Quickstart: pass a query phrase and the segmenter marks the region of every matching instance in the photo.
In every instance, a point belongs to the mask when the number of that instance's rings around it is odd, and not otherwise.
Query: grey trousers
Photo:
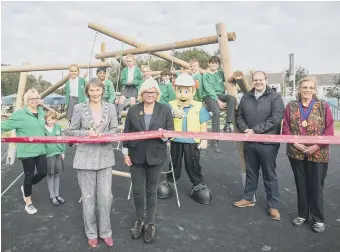
[[[78,181],[81,191],[82,196],[83,214],[84,223],[86,236],[90,239],[94,239],[98,237],[97,225],[96,216],[96,208],[95,203],[97,197],[99,224],[99,236],[104,239],[105,238],[111,237],[112,233],[111,226],[110,217],[112,201],[113,198],[111,189],[112,185],[112,167],[96,170],[84,170],[78,169],[77,171]]]

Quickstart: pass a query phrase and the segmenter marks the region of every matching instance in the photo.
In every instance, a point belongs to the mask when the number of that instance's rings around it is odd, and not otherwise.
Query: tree
[[[17,93],[18,86],[20,77],[20,73],[16,72],[18,73],[3,73],[1,76],[1,90],[2,96],[5,96]],[[25,91],[26,91],[31,88],[35,88],[38,90],[39,94],[48,88],[52,85],[51,83],[47,81],[42,79],[42,75],[41,75],[37,78],[33,75],[28,75],[27,80],[26,88]]]
[[[295,78],[296,88],[297,90],[297,85],[300,80],[305,77],[309,74],[309,70],[302,66],[303,65],[299,65],[295,67]],[[284,80],[286,88],[287,87],[292,87],[293,89],[293,81],[289,81],[289,78],[290,74],[288,70],[286,70],[285,73],[285,80]]]
[[[340,109],[340,74],[336,74],[333,78],[333,82],[335,86],[327,92],[326,97],[332,98],[336,98],[338,102],[338,106]]]

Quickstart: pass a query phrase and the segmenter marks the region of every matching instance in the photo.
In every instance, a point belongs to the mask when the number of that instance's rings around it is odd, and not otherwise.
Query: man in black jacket
[[[253,88],[249,93],[244,95],[241,100],[238,109],[236,117],[236,125],[240,131],[249,134],[280,134],[281,130],[281,122],[283,118],[284,110],[284,104],[281,95],[267,86],[267,77],[264,72],[258,71],[252,75]],[[280,220],[280,215],[278,210],[279,206],[279,191],[276,170],[276,159],[280,145],[277,143],[245,142],[244,146],[244,150],[246,166],[246,179],[244,193],[242,200],[235,202],[233,206],[240,207],[245,207],[254,206],[254,195],[257,189],[258,184],[259,172],[260,166],[262,169],[263,178],[267,199],[268,210],[271,218],[275,220]]]

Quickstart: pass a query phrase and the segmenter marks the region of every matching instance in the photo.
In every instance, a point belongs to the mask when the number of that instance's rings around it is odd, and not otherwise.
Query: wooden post
[[[18,89],[17,93],[16,102],[14,110],[15,112],[23,107],[23,96],[25,92],[28,74],[27,72],[21,72],[20,75]],[[6,164],[13,165],[15,161],[16,151],[16,147],[14,143],[10,143],[8,149],[7,155]],[[11,137],[15,137],[16,136],[16,132],[17,131],[13,130],[11,132]],[[27,65],[27,62],[26,64],[23,65]]]
[[[237,90],[236,85],[235,85],[227,80],[232,77],[233,77],[233,75],[230,57],[228,40],[227,39],[227,35],[226,28],[224,23],[217,23],[216,26],[217,35],[221,58],[221,60],[223,64],[223,70],[226,81],[225,84],[226,89],[229,95],[231,95],[237,98]],[[237,145],[239,156],[241,172],[244,173],[246,172],[246,169],[244,153],[244,146],[243,142],[237,142]],[[235,132],[238,132],[238,130],[235,123],[235,118],[233,123],[234,125]]]
[[[67,75],[66,75],[59,81],[55,84],[50,87],[40,94],[41,98],[43,98],[47,96],[56,90],[60,87],[62,86],[69,80],[70,76],[68,73]]]
[[[70,64],[64,65],[66,64],[60,64],[62,65],[57,64],[59,65],[45,65],[35,66],[33,65],[18,67],[9,66],[1,67],[1,72],[3,73],[18,72],[22,72],[41,71],[60,70],[66,70],[69,68]],[[101,67],[111,67],[110,63],[106,62],[97,62],[95,63],[91,63],[90,66],[87,64],[77,64],[80,69],[96,68]]]
[[[102,55],[104,53],[106,53],[106,43],[105,42],[101,42],[101,51]],[[102,62],[106,62],[106,58],[102,58],[101,60]]]
[[[128,49],[123,51],[103,52],[100,53],[95,56],[98,59],[108,58],[111,57],[115,57],[121,54],[124,56],[128,54],[142,54],[154,52],[168,51],[169,50],[185,48],[205,45],[217,43],[218,41],[217,36],[207,36],[209,37],[204,37],[193,39],[182,41],[166,44],[156,45],[136,48],[132,49]],[[232,32],[227,34],[228,38],[228,41],[234,41],[236,38],[236,32]]]
[[[235,81],[240,88],[243,94],[244,93],[248,93],[251,89],[252,88],[249,84],[243,72],[239,71],[235,71],[233,74],[233,77]]]

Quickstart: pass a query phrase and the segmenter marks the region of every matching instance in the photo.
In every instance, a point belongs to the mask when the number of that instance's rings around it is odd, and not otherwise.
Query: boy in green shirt
[[[233,133],[232,122],[235,117],[236,100],[233,96],[225,94],[225,90],[224,83],[225,80],[223,72],[220,68],[220,59],[216,56],[214,56],[209,59],[209,67],[206,72],[203,76],[203,84],[202,93],[203,99],[207,106],[209,111],[213,112],[212,119],[212,132],[220,132],[220,110],[227,108],[226,123],[224,128],[224,132],[229,133]],[[218,141],[214,140],[212,143],[212,147],[215,152],[219,153],[221,152]],[[227,102],[227,107],[225,106],[225,102]]]
[[[117,105],[118,101],[118,100],[115,99],[115,90],[113,84],[110,80],[106,79],[106,75],[107,75],[105,67],[99,67],[97,70],[97,76],[103,83],[105,87],[105,89],[102,99],[107,102],[110,103],[114,104],[115,102]]]
[[[167,104],[171,101],[176,99],[176,95],[173,87],[171,81],[170,83],[170,78],[171,74],[169,69],[165,69],[161,72],[161,76],[162,80],[159,86],[161,92],[161,96],[159,102],[159,103],[163,104]]]

